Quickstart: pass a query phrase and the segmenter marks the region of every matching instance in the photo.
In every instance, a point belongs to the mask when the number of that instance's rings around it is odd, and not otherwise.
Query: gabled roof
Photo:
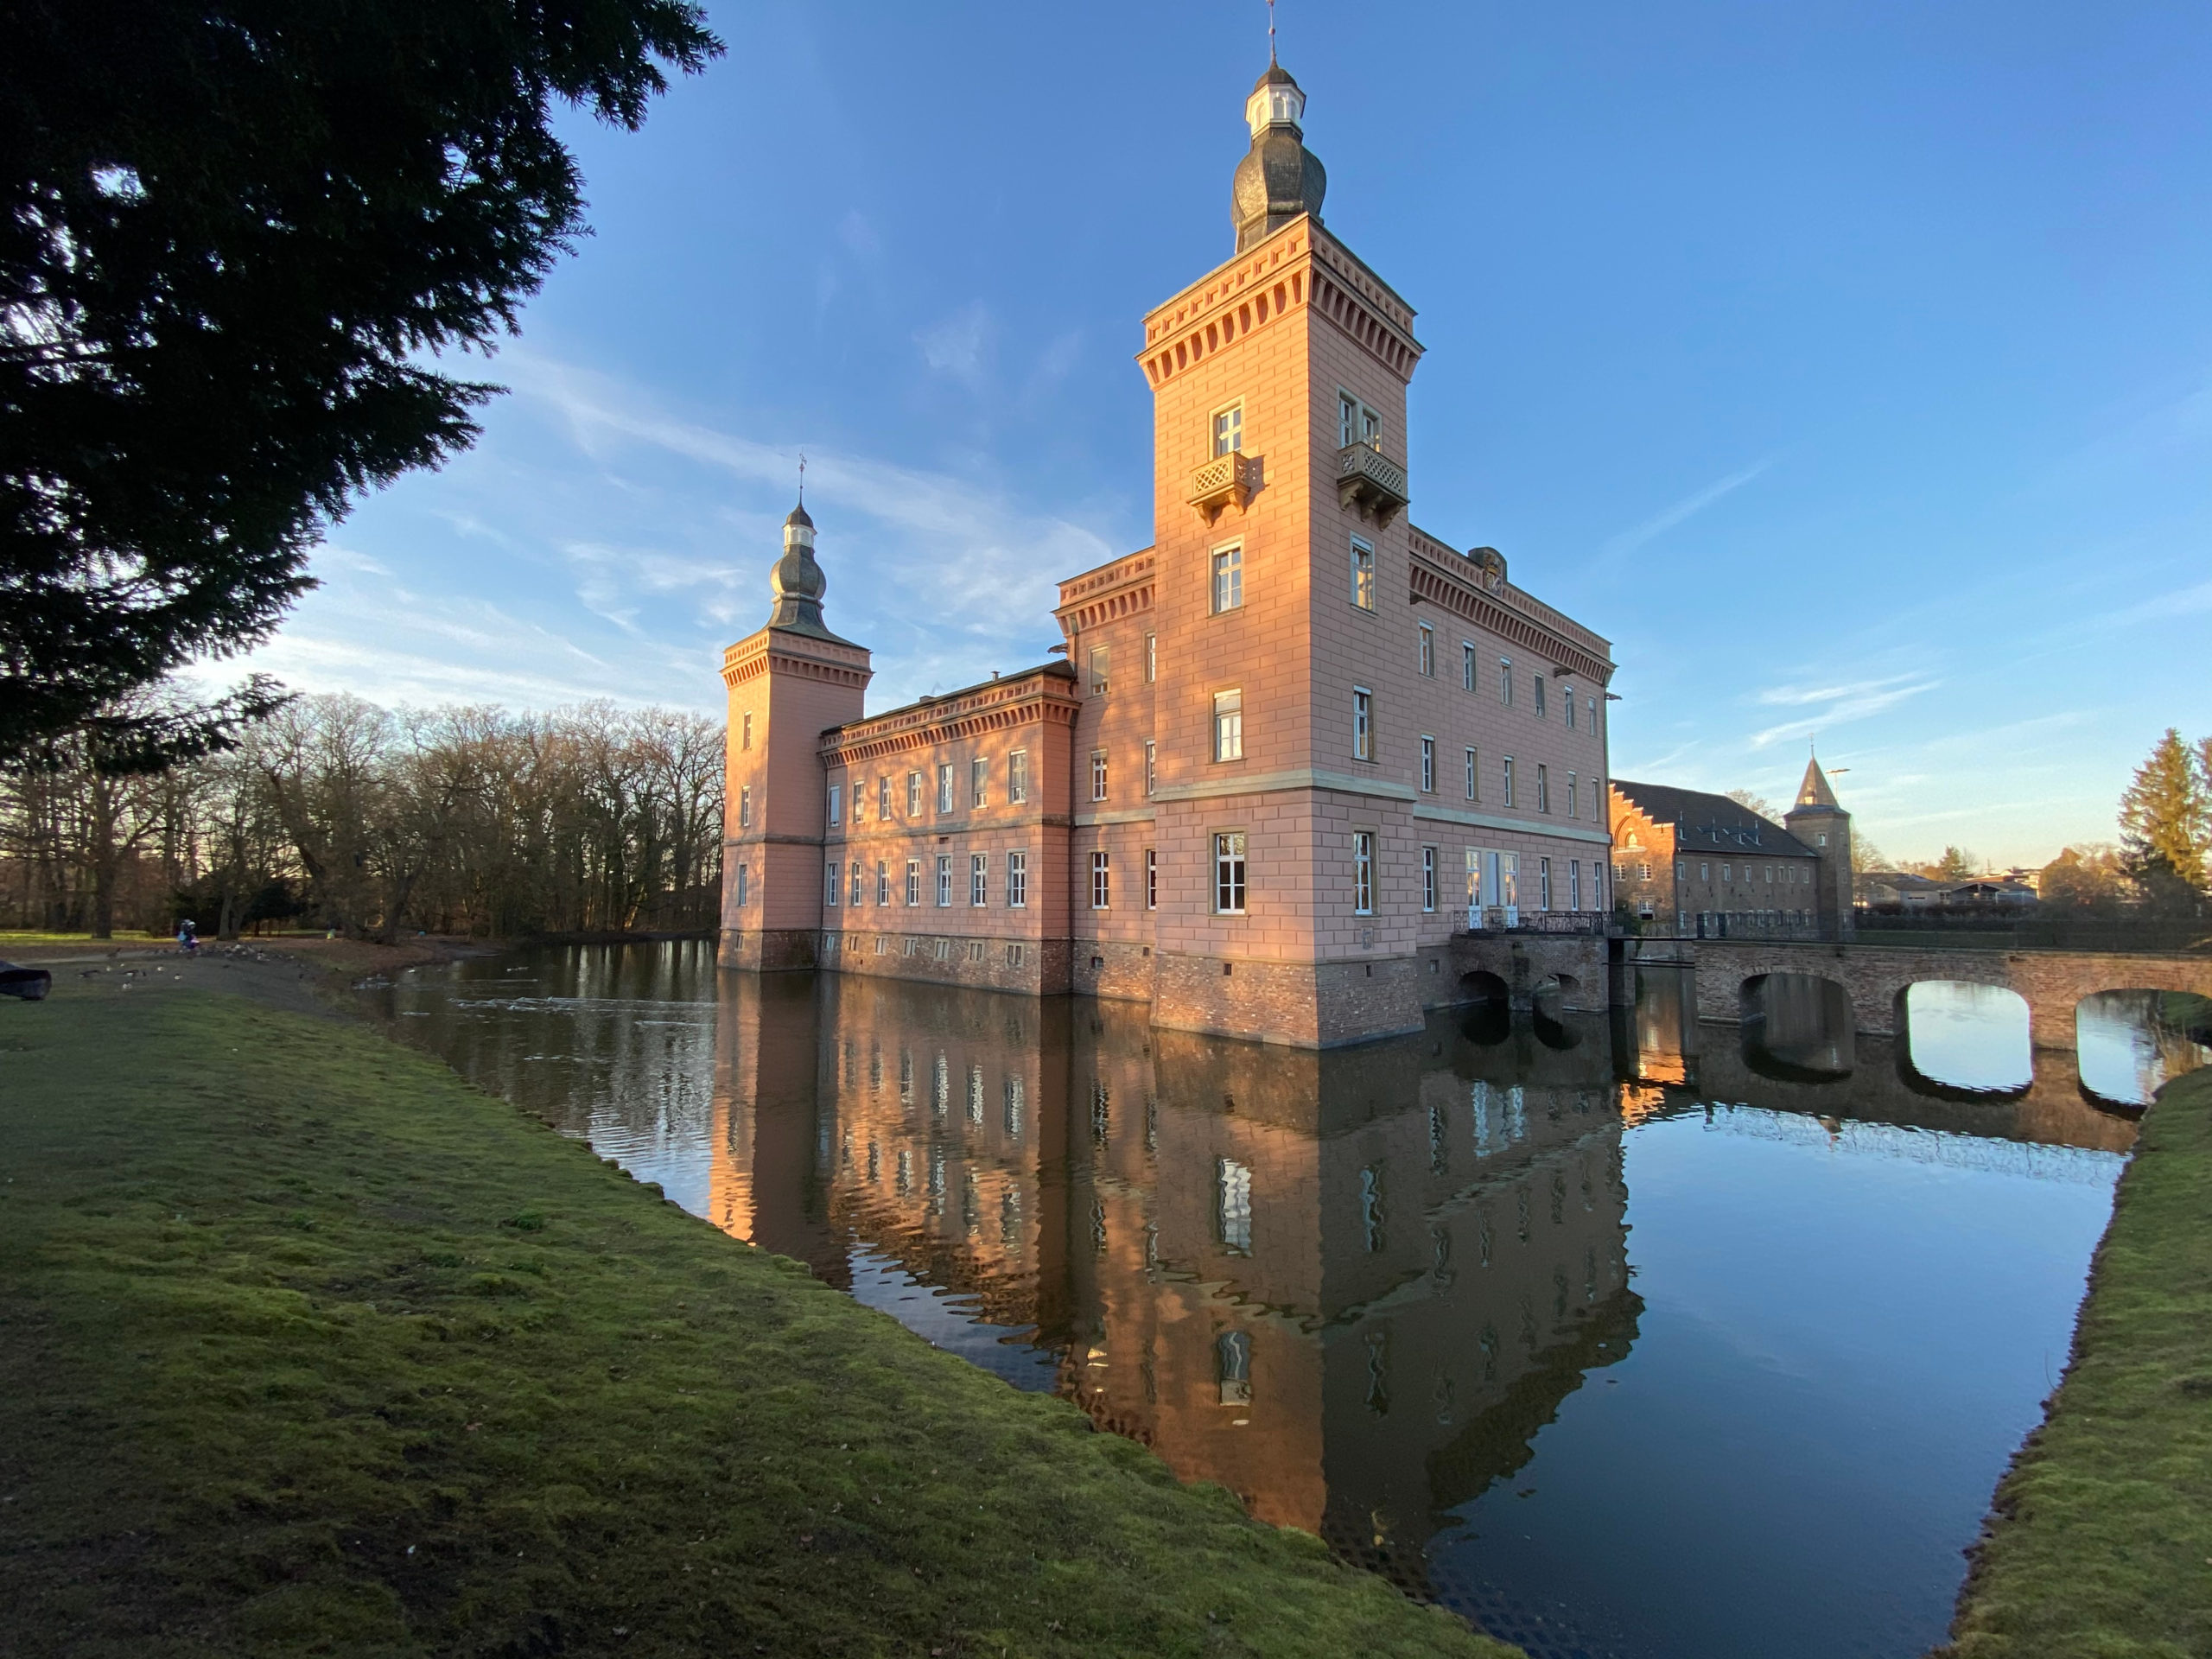
[[[1818,855],[1789,831],[1728,797],[1614,778],[1611,785],[1652,820],[1675,826],[1678,851],[1725,854],[1754,853],[1767,856],[1816,858]]]

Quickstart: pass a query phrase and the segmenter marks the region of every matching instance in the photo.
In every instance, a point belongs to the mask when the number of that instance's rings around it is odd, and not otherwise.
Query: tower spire
[[[1273,3],[1270,0],[1270,63],[1246,100],[1245,114],[1252,146],[1234,173],[1232,186],[1232,213],[1240,252],[1302,215],[1319,219],[1326,185],[1325,172],[1318,158],[1304,146],[1300,124],[1306,100],[1296,80],[1275,60]]]
[[[1277,64],[1275,12],[1275,0],[1268,0],[1269,54],[1271,67]]]

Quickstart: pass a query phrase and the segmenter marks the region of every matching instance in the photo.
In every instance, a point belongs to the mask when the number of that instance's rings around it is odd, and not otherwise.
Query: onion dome
[[[1300,125],[1306,97],[1288,73],[1272,61],[1248,99],[1245,113],[1252,140],[1250,149],[1235,170],[1232,190],[1232,209],[1240,252],[1303,214],[1319,218],[1327,181],[1322,164],[1303,144]]]
[[[815,530],[812,519],[800,505],[786,518],[783,535],[784,553],[772,569],[772,588],[775,601],[768,626],[826,634],[820,602],[827,587],[826,577],[814,557]]]

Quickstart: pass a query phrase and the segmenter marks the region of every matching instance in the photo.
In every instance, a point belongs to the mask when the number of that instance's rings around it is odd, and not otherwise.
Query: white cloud
[[[1625,556],[1760,475],[1773,464],[1770,457],[1729,474],[1680,499],[1640,524],[1608,539],[1601,550],[1601,561],[1612,562]]]
[[[1816,709],[1815,713],[1753,733],[1749,741],[1752,749],[1758,750],[1790,739],[1809,736],[1877,715],[1942,685],[1939,679],[1902,677],[1815,688],[1779,687],[1760,693],[1755,701],[1762,704]]]
[[[982,302],[974,302],[916,336],[925,362],[932,369],[949,373],[970,385],[980,385],[989,341],[990,316]]]

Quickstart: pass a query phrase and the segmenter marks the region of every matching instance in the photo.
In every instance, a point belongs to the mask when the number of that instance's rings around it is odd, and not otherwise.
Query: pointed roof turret
[[[1793,810],[1819,809],[1839,811],[1842,810],[1829,782],[1815,756],[1810,758]]]
[[[1325,173],[1318,159],[1303,145],[1301,122],[1306,99],[1295,80],[1273,60],[1254,87],[1244,109],[1252,146],[1235,171],[1232,189],[1233,215],[1240,252],[1301,215],[1310,214],[1318,220],[1326,187]]]
[[[826,577],[815,558],[816,531],[813,522],[801,504],[787,516],[783,531],[783,553],[772,569],[772,588],[774,601],[768,626],[839,641],[823,623],[821,601],[827,588]]]

